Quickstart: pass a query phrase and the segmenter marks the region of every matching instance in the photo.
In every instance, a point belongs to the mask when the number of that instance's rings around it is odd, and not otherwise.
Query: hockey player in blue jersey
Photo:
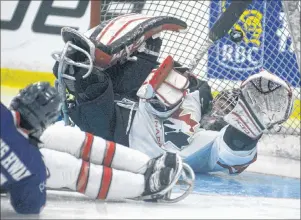
[[[10,195],[11,203],[16,212],[24,214],[35,214],[40,213],[46,202],[46,185],[47,171],[41,154],[37,146],[41,134],[46,127],[56,121],[59,115],[61,104],[61,99],[56,90],[47,83],[37,83],[27,87],[20,92],[12,101],[9,109],[1,103],[1,191],[7,191]]]

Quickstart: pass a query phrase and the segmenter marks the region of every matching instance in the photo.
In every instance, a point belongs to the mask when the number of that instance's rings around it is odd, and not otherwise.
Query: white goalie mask
[[[240,91],[240,89],[233,89],[231,90],[225,90],[219,93],[213,100],[211,104],[211,108],[209,112],[203,116],[203,117],[200,124],[203,129],[209,130],[218,131],[222,129],[227,124],[224,120],[224,116],[230,113],[233,109],[237,103],[239,97]]]

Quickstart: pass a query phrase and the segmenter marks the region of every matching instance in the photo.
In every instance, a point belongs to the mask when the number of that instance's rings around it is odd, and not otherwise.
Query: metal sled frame
[[[165,188],[161,191],[150,195],[141,196],[133,199],[138,200],[146,200],[159,202],[166,203],[175,203],[187,197],[193,189],[194,186],[195,176],[194,172],[191,167],[187,164],[182,162],[182,161],[179,155],[177,153],[177,159],[179,163],[179,164],[175,172],[174,178],[170,185]],[[172,189],[176,184],[179,185],[188,185],[188,187],[185,191],[184,193],[177,197],[173,198],[171,198],[171,193]]]
[[[66,64],[73,66],[75,66],[87,69],[87,73],[83,76],[83,78],[87,78],[92,72],[93,66],[93,62],[92,58],[88,52],[72,43],[71,41],[68,41],[65,45],[62,52],[61,53],[55,52],[52,55],[53,59],[54,59],[59,62],[58,71],[58,78],[56,86],[63,99],[63,106],[62,108],[65,125],[69,125],[70,120],[67,112],[68,112],[66,100],[66,86],[63,80],[63,78],[64,78],[75,81],[75,77],[68,75],[64,74],[64,71],[66,67]],[[83,53],[88,57],[89,63],[87,64],[76,62],[70,59],[66,56],[69,49],[74,49],[75,51],[79,51]]]

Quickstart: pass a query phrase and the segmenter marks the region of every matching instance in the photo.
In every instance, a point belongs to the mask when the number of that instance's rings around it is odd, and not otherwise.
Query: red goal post
[[[91,1],[90,8],[90,23],[89,28],[92,28],[96,26],[100,23],[101,6],[101,0],[89,0]]]

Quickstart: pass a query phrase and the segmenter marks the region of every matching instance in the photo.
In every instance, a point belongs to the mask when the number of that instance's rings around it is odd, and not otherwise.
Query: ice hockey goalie
[[[180,65],[171,56],[167,56],[161,63],[157,62],[162,42],[159,36],[161,31],[180,31],[186,28],[185,22],[175,18],[163,16],[154,17],[137,14],[126,14],[100,24],[86,33],[81,33],[70,28],[62,28],[62,36],[66,44],[63,51],[54,55],[56,61],[53,71],[60,84],[66,87],[68,94],[66,101],[66,112],[69,116],[68,120],[82,130],[140,151],[152,157],[156,157],[166,151],[179,153],[190,166],[197,172],[225,171],[231,174],[242,173],[257,157],[257,144],[265,130],[271,129],[274,125],[282,123],[290,116],[293,102],[291,88],[286,82],[270,72],[263,70],[245,80],[238,89],[223,91],[214,99],[211,94],[211,89],[207,82],[198,79],[184,67]]]

